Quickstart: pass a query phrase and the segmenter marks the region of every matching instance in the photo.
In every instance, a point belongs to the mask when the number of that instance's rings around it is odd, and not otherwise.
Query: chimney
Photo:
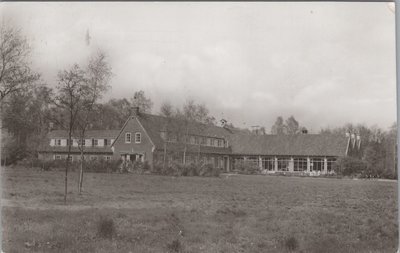
[[[226,126],[227,120],[223,119],[221,119],[220,122],[221,122],[221,126],[224,127]]]
[[[140,107],[137,106],[133,107],[133,114],[134,116],[138,116],[139,114],[139,108]]]

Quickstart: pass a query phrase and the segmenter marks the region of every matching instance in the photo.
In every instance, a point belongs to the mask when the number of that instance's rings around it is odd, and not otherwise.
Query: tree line
[[[51,87],[45,83],[40,74],[32,69],[30,61],[31,49],[28,41],[18,29],[1,25],[0,30],[0,130],[7,129],[12,138],[2,139],[2,157],[7,157],[10,162],[17,161],[27,157],[35,157],[39,148],[47,133],[53,129],[65,129],[68,133],[68,148],[71,152],[72,138],[78,136],[81,141],[78,146],[81,152],[82,162],[80,176],[79,190],[81,192],[84,163],[84,147],[82,143],[88,130],[95,129],[120,129],[126,120],[133,112],[133,107],[139,107],[142,112],[152,113],[153,105],[152,99],[148,98],[143,90],[133,91],[130,98],[114,98],[102,102],[104,96],[109,89],[113,74],[106,53],[100,50],[91,55],[83,65],[75,64],[58,72],[56,85]],[[396,156],[396,124],[388,130],[384,130],[374,127],[348,124],[344,126],[332,129],[321,129],[320,134],[343,134],[347,132],[359,133],[362,139],[363,152],[359,159],[367,165],[365,170],[369,173],[379,175],[390,170],[394,171]],[[176,118],[186,122],[179,131],[188,134],[188,124],[192,121],[197,121],[205,125],[218,123],[204,104],[199,104],[192,100],[188,100],[181,108],[172,106],[171,102],[165,101],[162,105],[158,114],[171,119]],[[307,133],[307,129],[303,126],[292,116],[285,120],[279,116],[271,129],[271,134],[282,135],[286,134],[291,135]],[[265,127],[254,129],[240,129],[250,134],[266,134]],[[65,180],[67,181],[69,159],[67,159]],[[230,122],[229,127],[235,127]]]

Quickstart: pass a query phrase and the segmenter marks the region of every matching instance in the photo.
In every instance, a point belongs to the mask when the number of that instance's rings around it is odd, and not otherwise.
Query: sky
[[[33,68],[41,73],[44,81],[53,88],[56,84],[58,71],[69,68],[75,63],[84,64],[91,55],[100,50],[106,53],[113,71],[112,86],[103,99],[131,97],[135,91],[144,90],[154,103],[153,113],[158,113],[160,105],[165,101],[180,108],[189,98],[206,105],[217,120],[223,118],[239,127],[264,126],[269,131],[278,116],[287,118],[293,115],[301,125],[316,133],[322,128],[342,126],[346,123],[374,125],[387,129],[396,119],[395,46],[395,16],[386,3],[295,2],[190,2],[116,2],[54,2],[18,3],[4,2],[0,4],[0,22],[18,27],[29,40],[32,48],[31,57]],[[87,32],[90,37],[90,44],[86,39]]]

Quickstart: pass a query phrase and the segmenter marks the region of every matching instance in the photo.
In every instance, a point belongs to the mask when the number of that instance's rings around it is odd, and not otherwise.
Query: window
[[[207,141],[207,138],[206,137],[202,137],[201,139],[201,143],[202,145],[206,145]]]
[[[310,163],[311,167],[310,170],[315,171],[323,171],[324,169],[324,160],[321,158],[314,158],[312,159],[311,160],[311,165]]]
[[[104,146],[108,146],[108,139],[104,139]]]
[[[275,159],[273,158],[263,158],[262,161],[262,168],[268,171],[274,171],[275,167],[274,168],[275,163]]]
[[[286,158],[278,158],[278,171],[288,171],[289,169],[289,164],[290,160]]]
[[[92,139],[92,146],[98,146],[98,139]]]
[[[55,146],[61,146],[61,139],[55,139]]]
[[[142,133],[139,132],[135,133],[135,143],[141,143],[141,134]]]
[[[210,146],[215,146],[215,139],[211,138],[210,141]]]
[[[61,160],[61,155],[55,155],[54,159],[57,160]]]
[[[328,158],[327,161],[327,171],[330,172],[334,172],[336,165],[336,159],[334,158]]]
[[[73,156],[71,154],[68,158],[68,156],[66,157],[71,163],[73,160]]]
[[[218,139],[218,147],[223,147],[223,140],[222,139]]]
[[[199,145],[199,138],[195,136],[194,138],[196,146],[198,143]]]
[[[91,155],[90,160],[94,161],[97,160],[97,156],[92,156]]]
[[[80,140],[78,140],[78,145],[81,146],[85,146],[85,140],[78,139]]]
[[[105,160],[108,161],[112,160],[111,159],[111,156],[105,156]]]
[[[131,143],[131,133],[126,133],[125,136],[125,143]]]
[[[307,169],[307,159],[305,158],[295,158],[294,161],[294,168],[293,166],[294,171],[306,171]]]

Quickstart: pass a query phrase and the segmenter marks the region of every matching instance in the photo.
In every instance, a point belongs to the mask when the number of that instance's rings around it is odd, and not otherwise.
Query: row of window
[[[131,143],[132,135],[130,132],[126,132],[128,133],[125,133],[125,143]],[[135,143],[141,143],[141,134],[140,132],[136,132],[135,135]]]
[[[307,158],[293,158],[293,171],[307,171]],[[324,158],[310,158],[310,171],[324,171]],[[289,167],[292,159],[286,158],[277,158],[276,162],[277,170],[280,171],[289,171]],[[275,171],[275,158],[261,158],[261,168],[270,171]],[[334,158],[327,158],[327,170],[330,172],[334,168],[336,161]],[[255,165],[259,165],[259,159],[254,157],[249,157],[246,161]],[[236,163],[244,162],[244,158],[237,158],[233,161]]]
[[[224,139],[220,138],[207,137],[201,136],[197,136],[191,135],[183,137],[178,134],[163,131],[160,134],[163,140],[170,142],[176,142],[183,141],[189,144],[199,145],[215,147],[226,147],[227,143]]]
[[[97,147],[104,146],[110,146],[114,140],[115,139],[90,139],[92,140],[84,139],[83,141],[80,139],[72,139],[72,145],[75,146],[93,146]],[[69,140],[67,139],[52,139],[54,146],[68,146],[69,144]]]
[[[91,161],[100,160],[104,159],[103,160],[109,161],[111,160],[111,156],[91,155],[89,158]],[[69,157],[66,155],[54,155],[54,160],[65,160]],[[81,156],[79,155],[71,155],[69,158],[70,161],[79,161],[81,160]]]

